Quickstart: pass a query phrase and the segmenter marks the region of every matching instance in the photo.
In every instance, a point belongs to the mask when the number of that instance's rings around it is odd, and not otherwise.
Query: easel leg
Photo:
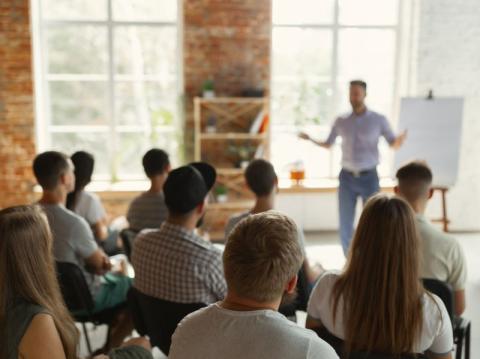
[[[441,189],[442,199],[442,216],[443,228],[444,232],[448,232],[449,228],[448,227],[449,222],[447,214],[446,195],[447,189],[443,188]]]

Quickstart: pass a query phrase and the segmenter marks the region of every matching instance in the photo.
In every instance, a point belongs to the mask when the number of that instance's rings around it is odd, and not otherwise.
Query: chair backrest
[[[200,303],[178,303],[166,301],[143,294],[132,286],[128,294],[128,304],[133,316],[135,328],[140,335],[149,335],[152,346],[157,346],[165,355],[169,354],[171,342],[171,338],[179,322],[187,315],[206,306],[206,304]]]
[[[121,238],[124,250],[126,255],[129,260],[131,259],[131,253],[133,248],[133,244],[134,240],[138,233],[139,232],[126,228],[128,229],[123,229],[119,234],[120,238]]]
[[[58,262],[57,260],[56,265],[57,276],[64,301],[70,312],[79,311],[84,311],[89,314],[92,313],[94,305],[91,293],[83,273],[79,266],[75,264],[67,262]]]
[[[291,317],[295,316],[296,310],[306,311],[308,302],[310,296],[310,292],[308,280],[302,264],[302,267],[298,273],[298,279],[297,283],[296,290],[297,295],[294,301],[290,303],[282,303],[279,309],[279,312],[287,317]]]
[[[436,295],[441,299],[445,306],[451,319],[453,320],[454,314],[454,291],[450,285],[442,281],[435,279],[427,278],[422,280],[425,289],[430,292]]]
[[[324,327],[320,328],[316,328],[314,331],[318,334],[317,335],[331,346],[333,347],[337,354],[341,359],[427,359],[426,355],[422,353],[416,354],[403,354],[399,356],[395,356],[391,354],[376,353],[360,352],[353,352],[346,356],[344,349],[346,343],[341,339],[337,337],[332,334]]]

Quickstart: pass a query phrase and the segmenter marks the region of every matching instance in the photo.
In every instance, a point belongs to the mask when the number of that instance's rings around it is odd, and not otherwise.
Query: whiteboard
[[[434,179],[433,184],[440,187],[450,187],[455,184],[458,174],[461,136],[463,112],[463,98],[437,98],[433,99],[403,98],[401,101],[398,127],[399,131],[408,130],[407,138],[403,145],[395,154],[394,167],[394,172],[402,165],[411,160],[425,160],[432,170]]]

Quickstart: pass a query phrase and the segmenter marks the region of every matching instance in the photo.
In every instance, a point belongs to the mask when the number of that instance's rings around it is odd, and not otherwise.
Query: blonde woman
[[[377,195],[368,201],[361,216],[354,238],[345,270],[341,274],[328,272],[323,275],[312,292],[308,307],[307,327],[312,329],[323,327],[336,337],[344,340],[346,353],[354,351],[363,351],[393,354],[418,353],[424,352],[431,358],[448,359],[452,357],[453,342],[452,327],[446,308],[438,297],[425,292],[419,279],[419,239],[416,227],[414,214],[409,205],[400,198]]]
[[[38,206],[20,206],[0,210],[0,357],[8,359],[76,359],[79,337],[76,327],[64,304],[56,277],[52,252],[52,239],[46,217]],[[141,339],[135,339],[135,345],[118,350],[123,354],[122,358],[148,358],[152,355],[147,349],[149,344]],[[118,355],[118,351],[113,351],[109,357],[113,358]]]

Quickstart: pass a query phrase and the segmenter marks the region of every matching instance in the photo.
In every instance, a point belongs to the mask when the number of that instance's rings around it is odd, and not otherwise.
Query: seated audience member
[[[54,261],[52,254],[52,239],[45,214],[36,206],[19,206],[5,209],[0,212],[0,357],[7,359],[38,359],[42,358],[55,359],[76,359],[79,345],[79,333],[64,304],[56,277]],[[153,358],[149,350],[148,339],[138,338],[129,342],[135,345],[113,350],[109,353],[110,358],[138,359],[143,358]]]
[[[79,151],[70,156],[74,165],[75,183],[74,190],[67,195],[66,207],[80,216],[85,219],[92,229],[95,237],[107,254],[112,255],[119,253],[118,238],[118,232],[109,230],[105,210],[100,200],[96,194],[86,191],[85,187],[90,183],[94,168],[94,157],[88,153],[83,151]]]
[[[431,170],[424,162],[414,161],[400,168],[396,174],[398,184],[395,188],[395,192],[406,200],[411,206],[416,214],[417,225],[422,242],[420,274],[422,278],[430,278],[440,280],[450,284],[455,292],[455,311],[456,315],[461,315],[465,308],[465,287],[467,275],[466,260],[462,248],[455,238],[437,229],[424,215],[428,201],[433,195],[432,183],[433,177]]]
[[[67,194],[73,190],[75,180],[72,161],[62,153],[54,151],[49,151],[38,155],[33,162],[33,170],[36,178],[43,191],[39,204],[43,207],[49,222],[53,237],[53,250],[54,256],[57,261],[74,263],[81,268],[88,284],[94,301],[94,312],[99,312],[106,309],[115,307],[125,302],[127,293],[131,285],[131,279],[119,273],[111,273],[111,264],[109,259],[102,250],[98,248],[90,228],[84,219],[65,207]],[[104,351],[119,345],[134,327],[127,310],[121,310],[112,326],[110,337],[105,346]]]
[[[162,223],[166,220],[168,213],[163,192],[163,188],[171,168],[168,154],[163,150],[154,148],[146,152],[142,161],[144,170],[150,181],[150,189],[137,197],[131,203],[127,213],[127,220],[129,223],[129,228],[137,232],[147,228],[153,228],[158,229]]]
[[[420,241],[417,232],[414,214],[407,202],[397,197],[390,198],[384,195],[376,195],[367,202],[362,214],[353,240],[346,267],[342,273],[328,272],[321,277],[313,290],[308,307],[307,327],[314,329],[323,327],[331,334],[345,341],[344,350],[348,353],[360,351],[397,355],[409,353],[425,353],[432,358],[451,359],[453,347],[452,325],[447,311],[442,301],[436,296],[424,291],[419,278],[419,251]]]
[[[235,227],[228,238],[223,256],[224,268],[228,291],[224,300],[190,314],[179,325],[174,335],[170,355],[171,359],[206,358],[242,358],[246,359],[267,358],[307,358],[330,359],[338,358],[334,350],[314,333],[291,322],[277,311],[284,293],[292,294],[295,290],[298,272],[303,262],[303,255],[298,239],[298,231],[294,222],[286,216],[276,212],[269,211],[249,216]]]
[[[225,234],[226,239],[237,223],[250,215],[274,209],[276,196],[278,192],[278,179],[273,166],[270,162],[262,159],[256,159],[250,163],[245,172],[245,177],[248,188],[254,193],[256,201],[254,206],[251,210],[231,217],[226,225]],[[310,266],[305,250],[305,241],[303,231],[299,228],[298,236],[303,254],[305,258],[303,267],[309,283],[313,284],[324,270],[319,265],[315,266]]]
[[[183,303],[203,303],[208,304],[223,299],[226,289],[222,266],[221,251],[212,244],[195,234],[195,230],[203,218],[207,204],[207,196],[215,182],[216,173],[213,167],[205,163],[194,163],[177,168],[170,173],[164,187],[165,200],[169,213],[167,219],[158,230],[145,230],[138,235],[134,243],[132,255],[132,262],[135,272],[134,287],[144,294],[170,302]]]

